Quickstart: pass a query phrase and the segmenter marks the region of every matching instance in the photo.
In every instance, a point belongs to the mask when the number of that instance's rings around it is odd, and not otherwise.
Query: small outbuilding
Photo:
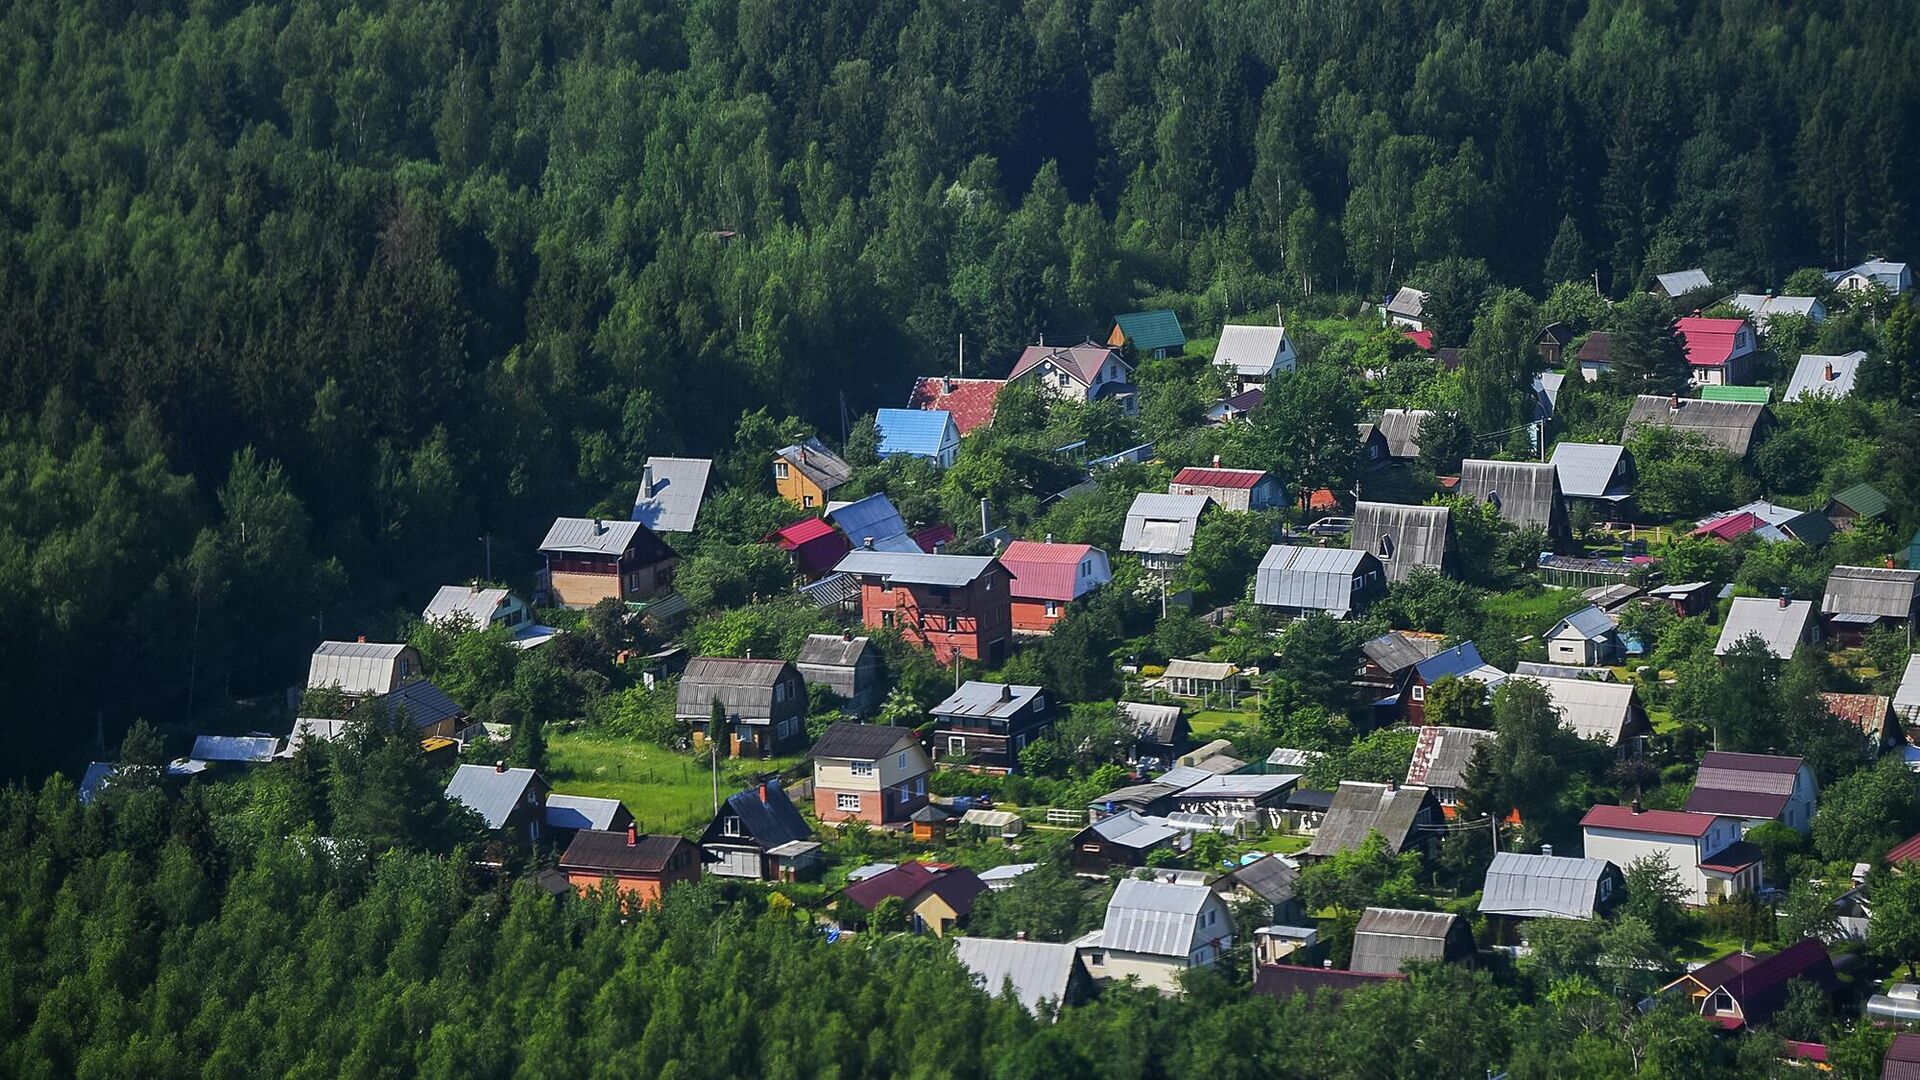
[[[1403,972],[1404,965],[1411,961],[1465,962],[1472,958],[1475,948],[1471,929],[1461,917],[1451,913],[1368,907],[1357,924],[1349,969],[1356,972],[1380,974]]]
[[[1379,560],[1368,551],[1274,544],[1267,551],[1256,571],[1253,601],[1291,619],[1322,611],[1338,619],[1363,612],[1385,588],[1386,576]]]

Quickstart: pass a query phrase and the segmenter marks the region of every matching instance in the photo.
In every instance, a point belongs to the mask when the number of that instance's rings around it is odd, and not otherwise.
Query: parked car
[[[1306,528],[1309,535],[1328,537],[1343,536],[1350,532],[1353,526],[1353,521],[1351,517],[1331,516],[1322,518],[1312,523]]]

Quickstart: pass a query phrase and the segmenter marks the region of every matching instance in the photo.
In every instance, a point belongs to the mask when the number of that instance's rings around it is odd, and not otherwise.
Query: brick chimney
[[[1778,598],[1778,606],[1782,609],[1789,607],[1791,600],[1791,592],[1786,589],[1781,589]]]
[[[1221,468],[1221,456],[1217,454],[1212,456],[1212,467],[1217,468]]]
[[[367,639],[364,634],[359,634],[356,639],[357,643],[366,643]]]
[[[629,823],[626,832],[626,846],[630,848],[637,847],[637,825],[634,823]]]
[[[1830,360],[1824,363],[1824,377],[1825,381],[1833,381],[1835,377],[1834,364]]]
[[[1644,809],[1638,795],[1630,802],[1630,810],[1632,814],[1637,815],[1644,813]]]
[[[762,782],[758,787],[758,796],[760,801],[765,805],[768,801],[768,785]]]
[[[507,771],[505,763],[503,759],[495,761],[495,770],[496,774],[503,774]]]

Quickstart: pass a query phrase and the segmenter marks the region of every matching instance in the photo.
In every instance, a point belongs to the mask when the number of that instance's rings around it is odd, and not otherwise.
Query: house
[[[215,765],[242,765],[270,763],[280,752],[283,740],[273,736],[234,736],[200,735],[195,738],[187,760]]]
[[[1092,982],[1073,945],[1016,939],[999,939],[964,936],[954,939],[955,957],[984,991],[996,997],[1008,989],[1023,1008],[1036,1016],[1043,1015],[1043,1007],[1057,1009],[1083,1002],[1092,995]]]
[[[322,641],[311,656],[307,685],[309,689],[336,688],[350,697],[369,697],[387,693],[424,676],[424,668],[419,654],[411,645],[391,643],[369,643],[363,638],[354,642]]]
[[[1630,806],[1596,805],[1581,819],[1585,857],[1605,860],[1624,868],[1655,854],[1664,854],[1682,882],[1685,903],[1703,907],[1709,900],[1727,898],[1755,891],[1761,886],[1761,851],[1743,839],[1738,820],[1711,814],[1641,809],[1637,802]]]
[[[1271,379],[1295,369],[1299,358],[1284,326],[1258,326],[1229,324],[1222,327],[1212,364],[1239,390],[1262,386]]]
[[[1444,646],[1444,635],[1409,631],[1390,631],[1361,645],[1362,661],[1355,679],[1356,685],[1369,694],[1376,704],[1397,705],[1409,673],[1418,662],[1439,652]]]
[[[1701,761],[1694,786],[1683,808],[1690,813],[1715,815],[1738,821],[1742,835],[1753,827],[1767,821],[1778,821],[1804,834],[1809,833],[1817,801],[1817,783],[1811,768],[1802,758],[1773,755],[1708,751]]]
[[[856,547],[834,569],[859,581],[862,624],[870,628],[896,628],[906,641],[930,649],[938,662],[949,663],[955,655],[996,665],[1005,659],[1011,636],[1011,573],[993,557],[891,552]]]
[[[1701,521],[1691,535],[1731,542],[1752,532],[1757,538],[1771,543],[1793,541],[1816,546],[1830,539],[1833,531],[1832,522],[1821,512],[1800,510],[1760,500],[1755,500],[1729,511]]]
[[[1715,584],[1711,582],[1690,582],[1656,586],[1648,591],[1646,602],[1651,605],[1665,606],[1681,617],[1692,617],[1704,614],[1712,609],[1716,596]]]
[[[1010,542],[999,554],[1000,563],[1014,577],[1010,586],[1012,629],[1018,633],[1049,633],[1070,605],[1111,580],[1112,574],[1107,555],[1102,549],[1085,544],[1054,544],[1049,536],[1045,542],[1018,540]]]
[[[1549,660],[1555,663],[1584,666],[1605,665],[1619,662],[1624,653],[1617,627],[1612,617],[1597,606],[1589,606],[1564,617],[1552,627],[1545,636]]]
[[[915,383],[909,397],[908,408],[918,410],[941,411],[948,413],[959,435],[963,438],[976,430],[992,423],[999,393],[1006,385],[1006,380],[945,377],[920,377]]]
[[[1187,339],[1174,312],[1165,308],[1117,315],[1106,344],[1114,348],[1128,348],[1137,357],[1159,359],[1182,354]]]
[[[1563,365],[1564,354],[1566,346],[1571,343],[1574,335],[1570,327],[1563,322],[1555,321],[1544,326],[1536,337],[1535,348],[1543,364],[1550,369],[1560,369]]]
[[[732,757],[759,756],[782,753],[798,745],[804,738],[808,701],[804,681],[791,661],[763,658],[695,657],[688,662],[677,686],[676,719],[692,727],[696,745],[706,738],[716,702],[722,707],[731,730],[727,753]]]
[[[1125,727],[1133,734],[1127,755],[1128,763],[1138,765],[1169,766],[1191,743],[1190,727],[1179,705],[1165,705],[1122,701],[1118,705]]]
[[[1301,965],[1262,962],[1256,967],[1253,992],[1285,1001],[1301,995],[1315,1004],[1338,1005],[1344,993],[1386,985],[1405,980],[1406,976],[1397,973],[1379,974]]]
[[[1496,733],[1488,730],[1441,726],[1422,726],[1417,728],[1416,743],[1405,777],[1406,785],[1431,789],[1444,815],[1449,818],[1457,816],[1460,792],[1465,786],[1469,764],[1480,747],[1492,743]]]
[[[513,838],[523,837],[530,843],[540,840],[545,819],[545,803],[550,789],[545,781],[535,770],[528,768],[507,768],[502,762],[492,765],[464,764],[457,767],[445,790],[445,798],[463,803],[478,813],[488,830]]]
[[[855,501],[829,504],[824,515],[827,521],[842,532],[849,541],[849,547],[911,554],[924,551],[909,533],[908,524],[885,493],[876,493]]]
[[[772,780],[730,795],[700,837],[699,844],[716,876],[768,881],[794,881],[809,875],[819,865],[821,844],[813,840],[811,831],[779,783]]]
[[[979,871],[979,877],[988,884],[990,891],[1003,891],[1011,887],[1022,876],[1038,868],[1038,863],[1018,863],[1002,865]],[[963,823],[967,819],[963,815]]]
[[[1566,511],[1554,466],[1546,463],[1469,459],[1462,462],[1457,493],[1493,505],[1504,520],[1518,526],[1539,527],[1554,542],[1564,539],[1568,531]]]
[[[1920,624],[1920,570],[1841,565],[1832,569],[1826,584],[1821,605],[1823,628],[1827,636],[1847,645],[1857,645],[1863,641],[1866,633],[1876,626],[1910,631]]]
[[[1604,916],[1625,897],[1624,875],[1616,865],[1603,859],[1555,856],[1548,844],[1540,855],[1506,851],[1496,853],[1485,877],[1478,912],[1487,918],[1492,939],[1501,944],[1519,944],[1519,923],[1541,918],[1590,920]]]
[[[1232,920],[1225,901],[1208,886],[1128,879],[1119,882],[1107,907],[1104,926],[1073,942],[1091,974],[1098,979],[1136,979],[1144,986],[1175,994],[1179,991],[1178,973],[1191,968],[1209,966],[1226,957],[1233,947]]]
[[[516,644],[544,629],[536,626],[530,605],[507,589],[483,586],[476,582],[469,585],[442,585],[422,613],[423,620],[430,623],[463,625],[472,629],[485,630],[500,626],[516,638]]]
[[[1827,948],[1818,939],[1806,938],[1779,952],[1757,956],[1745,951],[1730,953],[1667,984],[1658,992],[1661,997],[1679,998],[1720,1029],[1733,1031],[1765,1026],[1788,1000],[1791,982],[1808,981],[1829,997],[1839,993],[1840,984]]]
[[[1301,854],[1303,858],[1324,858],[1361,845],[1370,833],[1379,832],[1393,853],[1426,847],[1432,842],[1432,829],[1442,824],[1442,814],[1432,790],[1422,786],[1342,781],[1319,825],[1312,844]]]
[[[1605,521],[1618,520],[1625,516],[1637,475],[1632,455],[1625,447],[1618,445],[1562,442],[1555,445],[1550,462],[1556,473],[1560,490],[1567,501],[1579,500],[1590,507],[1596,520]]]
[[[1176,813],[1198,815],[1226,822],[1246,822],[1261,830],[1280,827],[1287,795],[1299,779],[1297,774],[1258,774],[1227,773],[1211,775],[1176,792],[1169,799]]]
[[[824,822],[861,821],[875,826],[906,822],[916,810],[927,804],[927,776],[932,770],[932,762],[910,728],[842,722],[831,723],[809,753],[814,765],[813,791],[815,814]]]
[[[1350,549],[1367,551],[1378,560],[1389,583],[1405,581],[1417,568],[1424,567],[1444,574],[1451,565],[1453,553],[1450,511],[1447,506],[1419,506],[1361,500],[1356,502],[1348,540]]]
[[[991,683],[969,680],[929,711],[933,719],[932,743],[936,760],[962,759],[989,772],[1007,773],[1018,770],[1020,751],[1049,731],[1053,717],[1052,701],[1041,687]]]
[[[1760,403],[1690,400],[1679,396],[1643,395],[1636,397],[1623,427],[1622,442],[1630,441],[1636,428],[1642,426],[1662,426],[1699,437],[1709,445],[1743,459],[1755,443],[1773,428],[1773,418],[1766,405]]]
[[[1265,923],[1279,923],[1297,925],[1306,921],[1306,914],[1296,889],[1299,867],[1293,861],[1278,855],[1269,854],[1256,858],[1242,865],[1225,879],[1237,895],[1260,902],[1264,907],[1260,919]]]
[[[354,707],[353,712],[378,705],[385,715],[397,718],[403,716],[413,724],[423,738],[451,738],[465,726],[469,714],[429,680],[421,679],[403,685],[388,693],[364,699]]]
[[[1481,683],[1489,692],[1507,677],[1506,673],[1485,663],[1475,643],[1468,641],[1439,651],[1414,663],[1403,676],[1398,697],[1398,706],[1407,723],[1418,726],[1425,723],[1424,707],[1428,690],[1442,678],[1473,679]]]
[[[1115,398],[1129,415],[1137,409],[1135,389],[1129,380],[1132,368],[1116,349],[1089,341],[1070,347],[1029,346],[1022,353],[1008,377],[1009,383],[1025,380],[1035,382],[1049,397],[1086,402]]]
[[[1367,907],[1356,926],[1349,969],[1356,972],[1379,974],[1404,972],[1404,966],[1410,962],[1460,963],[1470,961],[1476,951],[1471,929],[1461,917],[1451,913]]]
[[[1715,651],[1715,656],[1723,656],[1747,636],[1757,636],[1773,656],[1781,660],[1790,659],[1801,643],[1817,640],[1819,626],[1813,618],[1814,608],[1811,601],[1799,601],[1783,596],[1776,600],[1750,597],[1735,597],[1722,627]]]
[[[548,591],[553,603],[570,608],[587,608],[605,599],[635,601],[647,599],[669,589],[679,558],[674,550],[641,522],[562,517],[555,521],[538,548],[544,559]]]
[[[1215,505],[1207,495],[1183,495],[1146,492],[1137,495],[1130,506],[1124,525],[1121,551],[1136,555],[1145,566],[1158,572],[1168,572],[1179,567],[1191,552],[1195,533],[1203,515]]]
[[[1751,359],[1757,349],[1757,339],[1752,327],[1746,320],[1694,316],[1678,319],[1676,324],[1691,371],[1691,381],[1697,384],[1732,385],[1748,383]]]
[[[1385,588],[1386,576],[1379,560],[1367,551],[1274,544],[1270,546],[1257,569],[1253,593],[1254,602],[1290,618],[1300,618],[1314,612],[1325,612],[1339,619],[1363,612]]]
[[[1861,733],[1865,746],[1865,756],[1870,760],[1905,744],[1904,725],[1895,717],[1891,698],[1881,695],[1825,692],[1820,695],[1828,713],[1847,722]]]
[[[956,460],[960,441],[960,433],[949,412],[941,410],[882,408],[875,413],[875,424],[879,435],[878,454],[883,458],[902,456],[921,458],[932,462],[941,468],[950,468]]]
[[[796,576],[806,582],[816,581],[826,575],[851,548],[851,540],[823,518],[808,518],[785,526],[768,535],[767,539],[789,554]]]
[[[1259,387],[1253,387],[1222,399],[1210,407],[1206,415],[1207,424],[1218,426],[1232,423],[1246,418],[1264,402],[1264,390]]]
[[[1427,419],[1434,415],[1430,410],[1396,409],[1385,409],[1374,426],[1386,441],[1388,459],[1397,462],[1406,462],[1418,457],[1421,449],[1418,441],[1420,430]]]
[[[856,715],[862,715],[879,703],[883,680],[883,662],[878,648],[865,636],[855,637],[850,632],[839,634],[810,634],[794,664],[807,687],[823,686],[843,700],[843,711]]]
[[[1112,867],[1133,868],[1144,866],[1148,855],[1158,849],[1184,845],[1186,835],[1160,818],[1149,818],[1130,810],[1124,810],[1099,819],[1075,834],[1071,842],[1073,870],[1078,875],[1105,878]]]
[[[1848,269],[1829,272],[1826,276],[1837,292],[1861,292],[1878,285],[1897,297],[1911,292],[1913,287],[1911,270],[1908,264],[1875,257]]]
[[[777,493],[789,502],[808,509],[824,507],[835,491],[852,477],[852,466],[814,437],[809,438],[776,451],[772,463],[772,471]]]
[[[1812,297],[1740,293],[1726,299],[1726,305],[1747,315],[1755,325],[1764,328],[1774,316],[1789,315],[1805,318],[1816,324],[1823,323],[1829,314],[1819,299]]]
[[[1168,693],[1178,697],[1203,698],[1219,694],[1231,694],[1239,688],[1240,670],[1230,663],[1207,661],[1188,658],[1174,658],[1166,666],[1161,685]]]
[[[1562,725],[1581,737],[1615,750],[1618,756],[1623,758],[1639,754],[1654,729],[1633,683],[1604,681],[1585,678],[1534,677],[1546,690],[1556,711],[1560,713]]]
[[[1712,289],[1713,283],[1703,269],[1696,268],[1687,270],[1656,275],[1653,294],[1682,304],[1697,294]]]
[[[697,882],[701,875],[702,856],[699,847],[679,835],[641,835],[631,823],[623,831],[582,830],[574,835],[558,862],[558,868],[581,895],[609,884],[626,903],[642,906],[658,906],[666,889],[676,884]]]
[[[1383,466],[1391,461],[1391,453],[1385,436],[1376,424],[1368,423],[1357,423],[1356,427],[1358,439],[1361,445],[1361,463],[1371,469]]]
[[[1425,329],[1424,305],[1430,298],[1430,294],[1407,286],[1402,286],[1379,307],[1384,319],[1389,325],[1403,327],[1416,333]]]
[[[1885,520],[1890,513],[1891,505],[1886,495],[1871,484],[1863,482],[1842,489],[1831,496],[1825,509],[1826,514],[1836,530],[1849,530],[1862,520]]]
[[[1575,354],[1575,359],[1586,382],[1596,381],[1600,375],[1612,369],[1611,356],[1611,334],[1604,331],[1596,331],[1589,334]]]
[[[1898,718],[1906,725],[1920,724],[1920,654],[1909,658],[1901,680],[1893,698],[1893,707]]]
[[[1168,489],[1169,494],[1183,496],[1205,495],[1225,510],[1253,511],[1285,507],[1288,502],[1286,490],[1279,480],[1264,470],[1222,468],[1216,455],[1212,467],[1184,467],[1175,475]]]
[[[1894,1035],[1892,1042],[1884,1057],[1881,1080],[1920,1080],[1920,1034],[1904,1033]]]
[[[689,533],[693,531],[706,494],[713,463],[711,459],[653,456],[645,462],[631,517],[656,533]]]
[[[848,886],[841,894],[844,900],[870,913],[885,899],[896,898],[904,902],[912,932],[943,937],[967,918],[979,895],[987,891],[987,885],[969,868],[945,864],[907,862]]]

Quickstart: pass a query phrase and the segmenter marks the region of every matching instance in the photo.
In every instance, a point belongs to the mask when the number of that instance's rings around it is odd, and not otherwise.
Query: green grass
[[[1282,854],[1294,854],[1307,848],[1313,842],[1311,837],[1293,834],[1269,833],[1257,842],[1244,849],[1248,851],[1261,851]]]
[[[690,832],[704,827],[712,815],[713,787],[706,760],[651,744],[579,731],[554,736],[549,744],[546,777],[556,792],[583,796],[619,798],[634,815],[642,831]],[[782,770],[793,765],[796,757],[721,763],[720,797],[739,789],[748,773]]]
[[[1585,602],[1578,590],[1539,587],[1486,594],[1482,605],[1488,616],[1500,619],[1512,625],[1532,627],[1535,634],[1546,633],[1561,617],[1584,606]]]
[[[1238,721],[1248,726],[1257,723],[1258,715],[1257,711],[1229,710],[1203,710],[1192,715],[1189,719],[1190,729],[1195,737],[1205,736],[1209,737],[1230,723]]]

